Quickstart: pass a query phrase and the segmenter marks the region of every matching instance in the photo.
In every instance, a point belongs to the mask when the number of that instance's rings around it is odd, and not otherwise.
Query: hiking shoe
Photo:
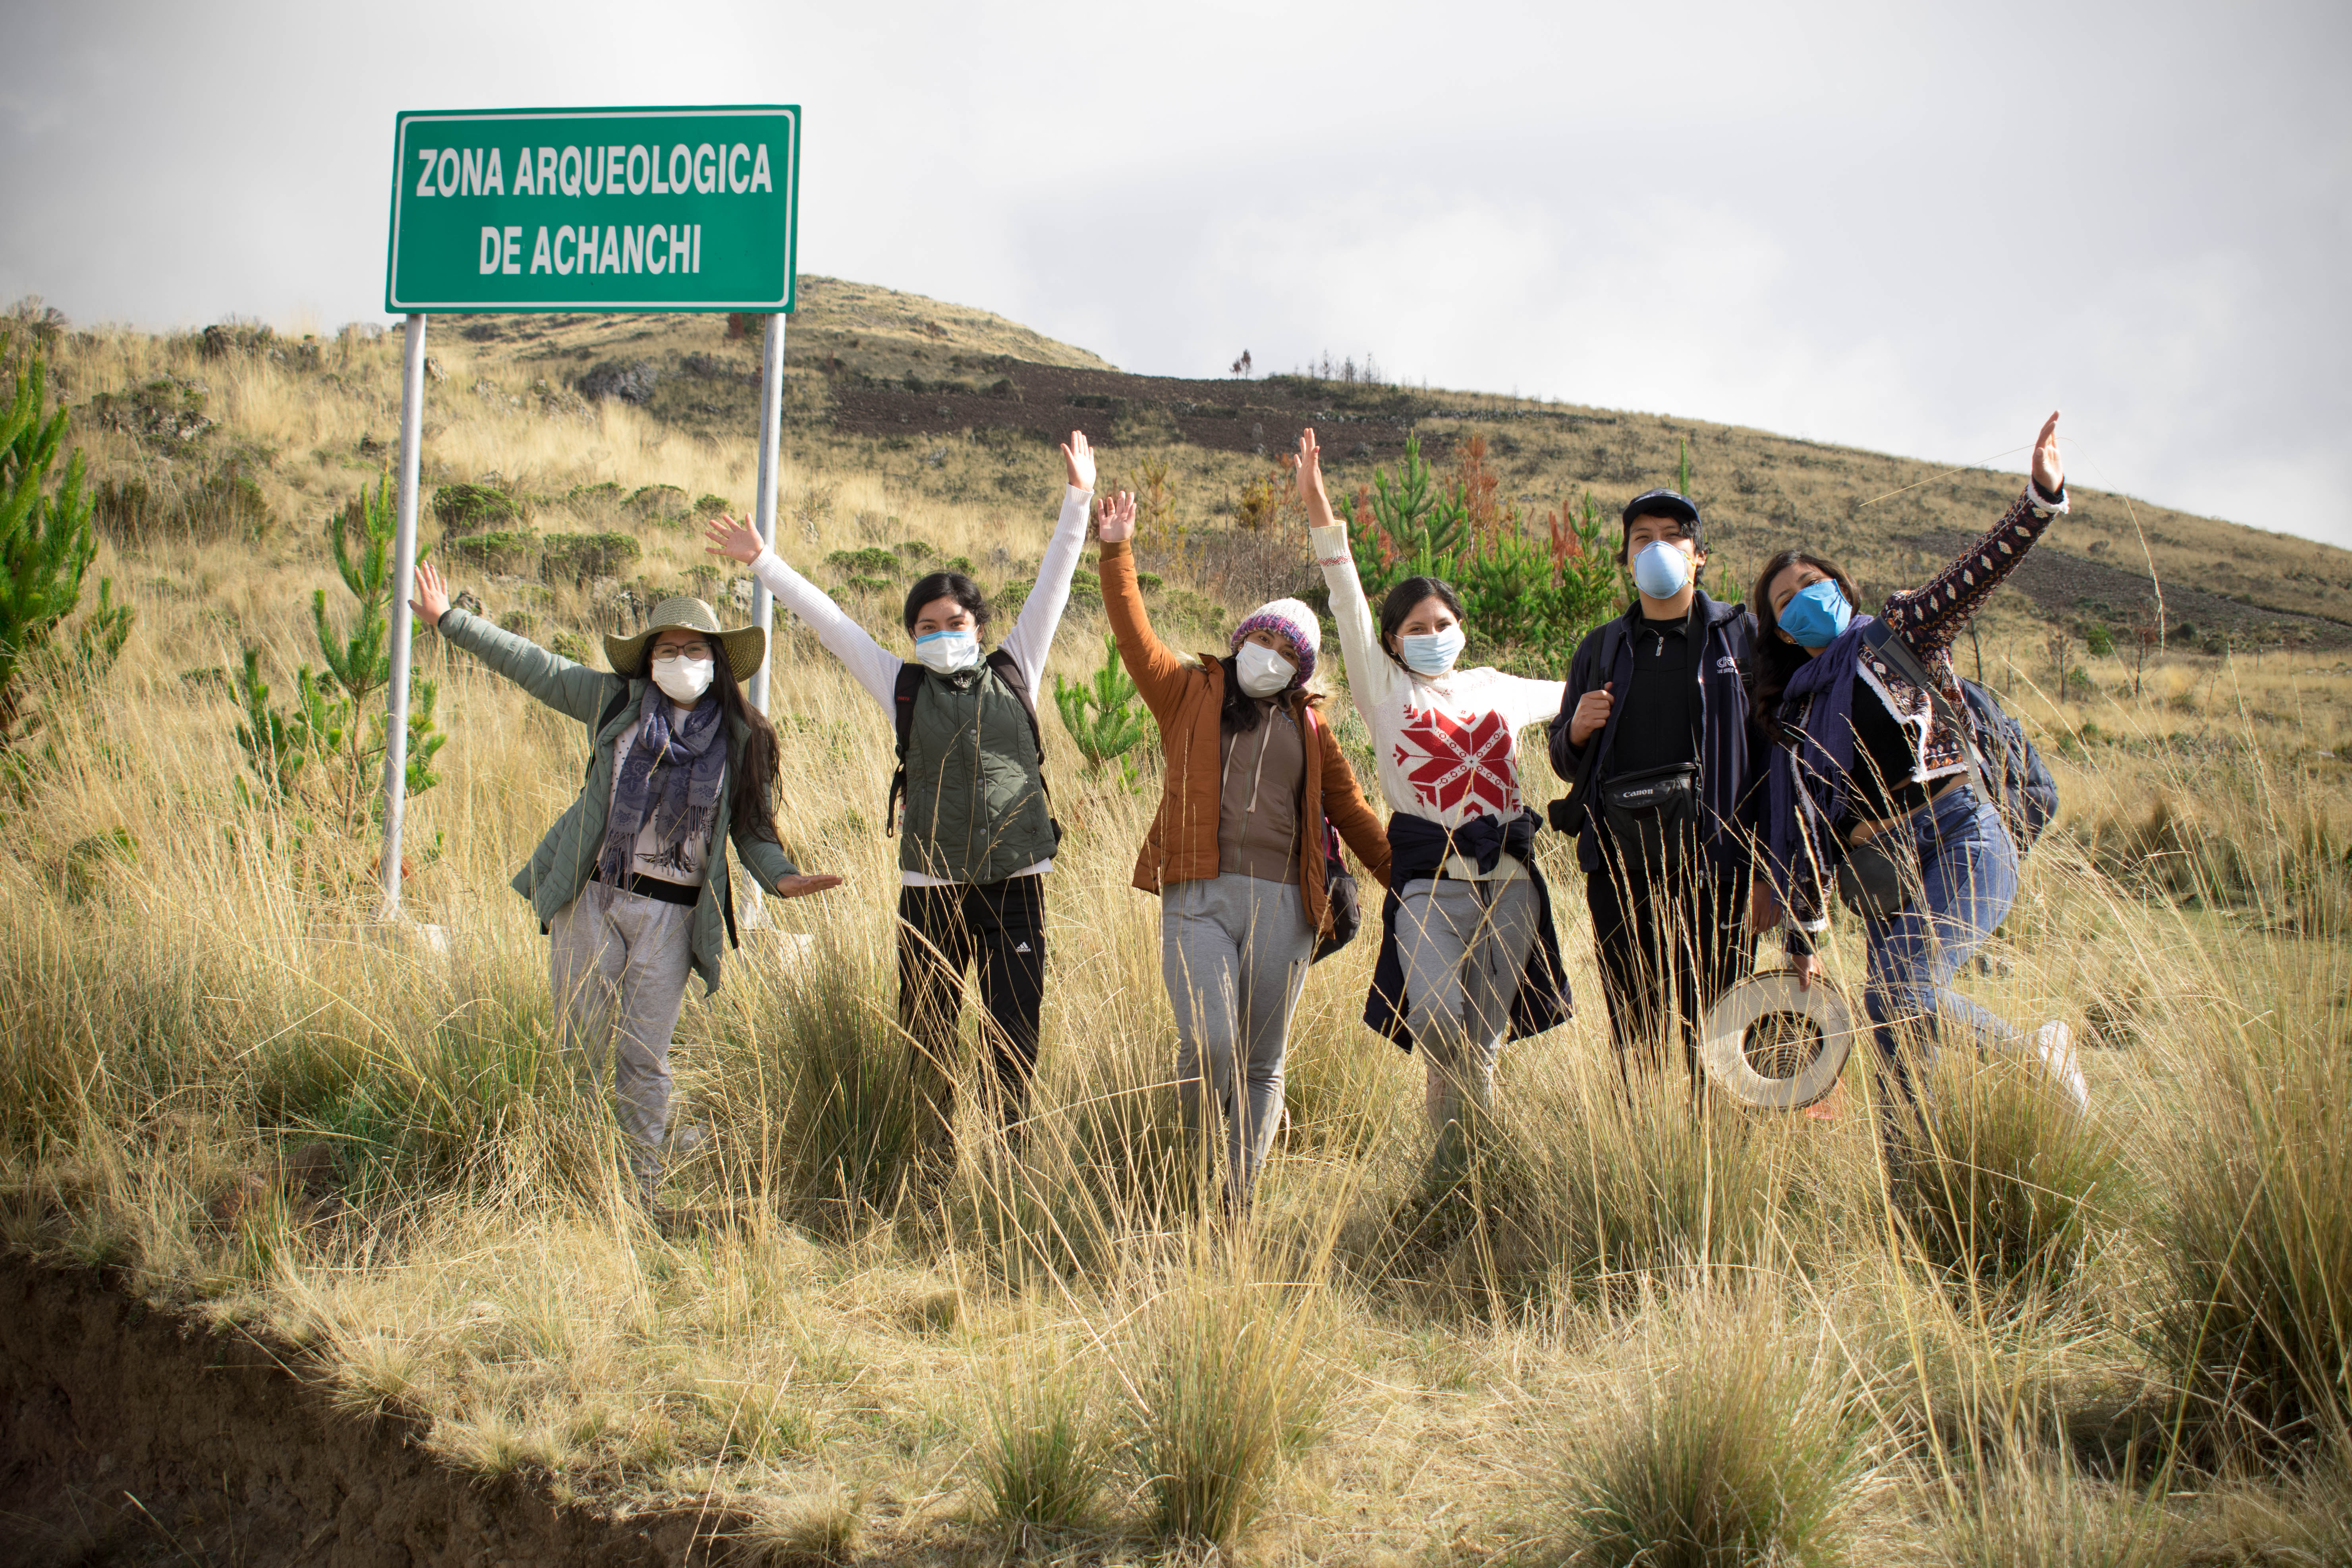
[[[2043,1024],[2034,1036],[2034,1047],[2047,1073],[2064,1091],[2078,1114],[2088,1112],[2087,1086],[2074,1047],[2071,1028],[2063,1021],[2053,1020]]]

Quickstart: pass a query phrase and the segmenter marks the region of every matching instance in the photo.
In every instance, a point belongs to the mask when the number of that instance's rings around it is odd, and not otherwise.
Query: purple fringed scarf
[[[614,887],[626,887],[637,837],[649,822],[664,848],[652,864],[682,873],[688,866],[683,846],[708,838],[714,821],[726,764],[725,727],[718,696],[707,692],[681,724],[673,725],[673,705],[656,685],[647,684],[635,738],[621,770],[598,864],[598,879]]]

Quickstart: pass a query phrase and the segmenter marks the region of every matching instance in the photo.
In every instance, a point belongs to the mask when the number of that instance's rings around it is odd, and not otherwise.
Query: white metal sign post
[[[763,342],[761,424],[758,455],[758,491],[754,505],[754,524],[763,542],[771,548],[775,544],[778,500],[782,389],[787,317],[779,313],[769,316]],[[772,597],[766,586],[754,578],[753,620],[762,633],[766,653],[749,687],[750,702],[763,714],[769,711],[771,671],[774,662],[770,640],[773,612]]]
[[[396,120],[385,310],[404,316],[404,391],[384,777],[384,839],[380,871],[383,920],[399,915],[407,744],[407,717],[427,313],[726,311],[765,315],[756,527],[773,543],[785,322],[796,292],[796,218],[801,112],[796,105],[667,108],[549,109],[401,113]],[[751,679],[751,701],[767,710],[770,661]],[[770,596],[760,588],[753,608],[763,632],[773,618]]]

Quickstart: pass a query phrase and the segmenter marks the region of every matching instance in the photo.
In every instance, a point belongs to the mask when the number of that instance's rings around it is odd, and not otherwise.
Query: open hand
[[[776,896],[782,899],[792,899],[822,892],[841,885],[845,879],[838,875],[795,874],[783,879],[777,884]]]
[[[765,548],[764,541],[751,523],[723,514],[709,522],[706,531],[707,552],[726,557],[746,565],[754,562]]]
[[[1329,527],[1336,523],[1319,466],[1319,443],[1314,428],[1308,427],[1301,432],[1295,465],[1298,495],[1306,509],[1310,527]]]
[[[445,580],[436,565],[428,561],[418,561],[415,566],[414,595],[410,600],[410,606],[414,614],[429,625],[436,626],[450,607],[450,598]]]
[[[1135,531],[1136,504],[1131,492],[1121,491],[1097,501],[1097,537],[1104,543],[1130,541]]]
[[[1097,477],[1096,460],[1088,440],[1083,431],[1074,430],[1068,442],[1062,446],[1061,450],[1065,458],[1069,486],[1089,491],[1095,488]]]
[[[2060,413],[2054,410],[2045,422],[2037,439],[2032,464],[2032,479],[2043,494],[2055,498],[2063,493],[2064,476],[2056,434]]]
[[[1570,719],[1570,740],[1573,745],[1581,748],[1598,732],[1604,728],[1613,707],[1613,681],[1603,684],[1603,688],[1587,692],[1580,699]]]

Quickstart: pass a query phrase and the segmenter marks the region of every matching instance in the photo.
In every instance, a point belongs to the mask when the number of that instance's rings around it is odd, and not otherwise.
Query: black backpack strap
[[[885,836],[894,833],[897,809],[906,792],[906,762],[913,724],[915,702],[926,673],[926,668],[918,662],[903,660],[895,682],[893,709],[896,765],[886,805]]]
[[[1020,700],[1026,714],[1036,747],[1041,772],[1045,758],[1041,730],[1034,696],[1016,659],[1001,646],[988,654],[984,662]]]

